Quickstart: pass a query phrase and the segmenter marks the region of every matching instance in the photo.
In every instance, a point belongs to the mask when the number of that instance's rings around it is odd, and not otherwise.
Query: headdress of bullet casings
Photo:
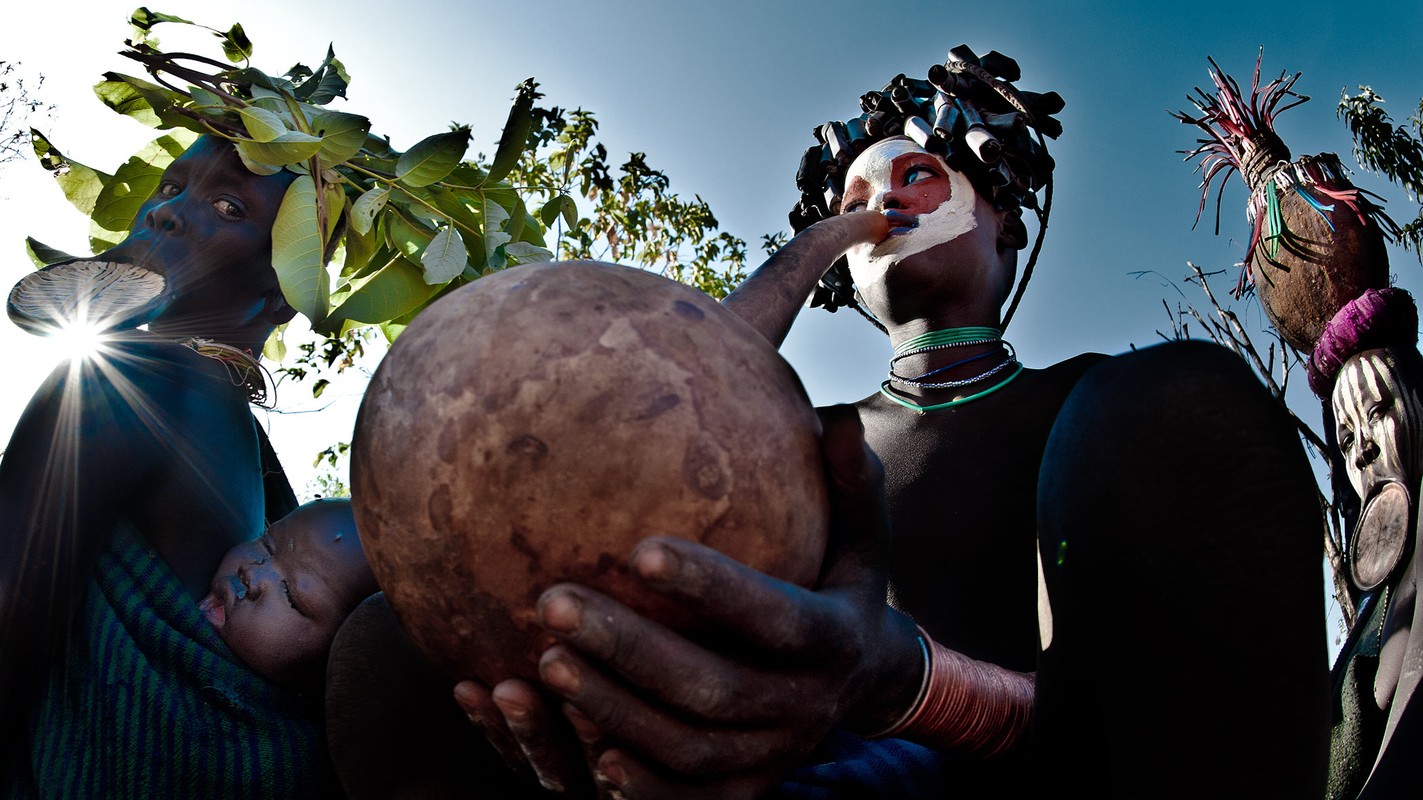
[[[798,232],[816,221],[839,213],[845,176],[855,157],[874,142],[905,135],[927,150],[945,158],[949,166],[965,175],[979,193],[1001,210],[1033,209],[1040,221],[1037,239],[1003,323],[1005,328],[1017,307],[1040,251],[1051,205],[1053,162],[1043,137],[1059,137],[1063,126],[1053,117],[1065,104],[1057,92],[1037,93],[1018,90],[1012,82],[1020,79],[1018,62],[993,50],[981,57],[964,44],[950,50],[946,62],[929,68],[927,80],[898,75],[881,90],[868,92],[859,99],[863,114],[847,121],[830,121],[813,129],[817,142],[805,151],[795,178],[802,197],[790,214],[791,229]],[[832,311],[846,305],[868,316],[858,303],[846,260],[840,259],[822,279],[811,299],[811,305]]]

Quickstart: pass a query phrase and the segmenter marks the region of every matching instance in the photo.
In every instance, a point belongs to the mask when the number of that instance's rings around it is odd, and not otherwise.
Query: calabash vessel
[[[447,295],[418,316],[400,337],[375,374],[362,404],[353,441],[352,492],[358,526],[373,569],[402,625],[426,654],[452,675],[476,677],[490,684],[511,676],[533,677],[546,638],[536,623],[535,602],[544,589],[562,580],[586,584],[679,627],[686,621],[637,584],[624,565],[635,543],[650,535],[674,535],[702,542],[758,569],[799,584],[813,583],[823,554],[827,515],[816,418],[793,371],[756,332],[703,293],[642,270],[585,262],[521,266],[491,275]]]
[[[1367,290],[1387,287],[1389,275],[1382,225],[1393,224],[1350,182],[1336,155],[1325,153],[1291,160],[1291,153],[1273,128],[1276,115],[1309,99],[1291,90],[1299,74],[1261,85],[1258,59],[1248,98],[1239,85],[1212,62],[1210,72],[1216,91],[1212,95],[1198,89],[1192,101],[1202,116],[1177,113],[1177,118],[1209,134],[1187,157],[1200,157],[1203,176],[1200,208],[1203,212],[1212,180],[1219,174],[1237,170],[1251,191],[1246,211],[1252,232],[1238,295],[1251,280],[1268,318],[1290,346],[1309,355],[1330,319],[1345,305]]]

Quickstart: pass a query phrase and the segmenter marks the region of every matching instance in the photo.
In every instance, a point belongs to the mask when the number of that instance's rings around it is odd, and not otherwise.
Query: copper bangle
[[[917,640],[920,646],[923,658],[923,666],[921,682],[914,701],[897,719],[886,728],[879,732],[865,737],[871,739],[888,738],[903,730],[908,721],[924,704],[929,685],[929,678],[931,670],[930,639],[919,626]]]
[[[880,735],[907,739],[940,749],[964,751],[983,757],[993,756],[1009,750],[1027,730],[1034,698],[1034,676],[974,660],[934,642],[921,627],[920,636],[928,657],[926,675],[916,704],[894,725]]]

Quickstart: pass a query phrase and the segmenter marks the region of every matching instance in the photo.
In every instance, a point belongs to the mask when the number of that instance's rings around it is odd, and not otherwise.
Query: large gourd
[[[599,589],[640,610],[681,626],[677,609],[664,607],[626,571],[626,558],[637,541],[656,534],[698,540],[759,570],[804,585],[815,581],[823,554],[827,513],[815,415],[794,372],[756,332],[703,293],[642,270],[585,262],[521,266],[483,278],[440,299],[411,323],[380,366],[362,404],[353,444],[352,491],[358,525],[373,569],[402,625],[426,654],[453,676],[474,676],[490,684],[511,676],[534,677],[538,655],[550,640],[536,624],[537,597],[553,583],[570,580]]]

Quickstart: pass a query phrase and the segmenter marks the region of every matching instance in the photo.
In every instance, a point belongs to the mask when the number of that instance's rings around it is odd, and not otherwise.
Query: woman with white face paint
[[[857,404],[824,410],[826,463],[835,516],[827,562],[815,590],[785,585],[681,539],[649,539],[632,552],[630,567],[650,588],[703,615],[711,640],[683,638],[583,586],[560,585],[543,593],[538,613],[558,642],[541,659],[543,689],[559,699],[602,788],[630,797],[754,797],[773,789],[787,797],[1241,796],[1317,796],[1323,787],[1327,690],[1312,478],[1290,424],[1237,359],[1217,348],[1187,343],[1114,358],[1086,354],[1046,368],[1025,368],[1001,337],[1019,253],[1029,242],[1020,209],[1037,209],[1052,163],[1028,129],[1056,135],[1060,98],[1016,92],[1016,63],[956,48],[928,82],[901,78],[863,102],[864,117],[821,127],[797,175],[803,198],[791,217],[798,236],[725,301],[777,345],[817,280],[816,305],[854,305],[884,329],[895,349],[887,381]],[[521,748],[548,784],[575,785],[553,734],[557,713],[528,685],[509,681],[489,693],[465,683],[456,693],[465,709]]]
[[[1343,716],[1334,733],[1330,797],[1387,798],[1417,793],[1416,753],[1421,734],[1418,688],[1423,679],[1423,637],[1415,633],[1419,616],[1418,503],[1423,472],[1423,360],[1415,346],[1418,326],[1416,306],[1406,291],[1390,288],[1368,291],[1344,306],[1326,327],[1310,360],[1310,383],[1317,393],[1329,396],[1345,472],[1362,505],[1347,542],[1351,581],[1364,595],[1359,607],[1359,620],[1346,641],[1336,670],[1338,701]]]

